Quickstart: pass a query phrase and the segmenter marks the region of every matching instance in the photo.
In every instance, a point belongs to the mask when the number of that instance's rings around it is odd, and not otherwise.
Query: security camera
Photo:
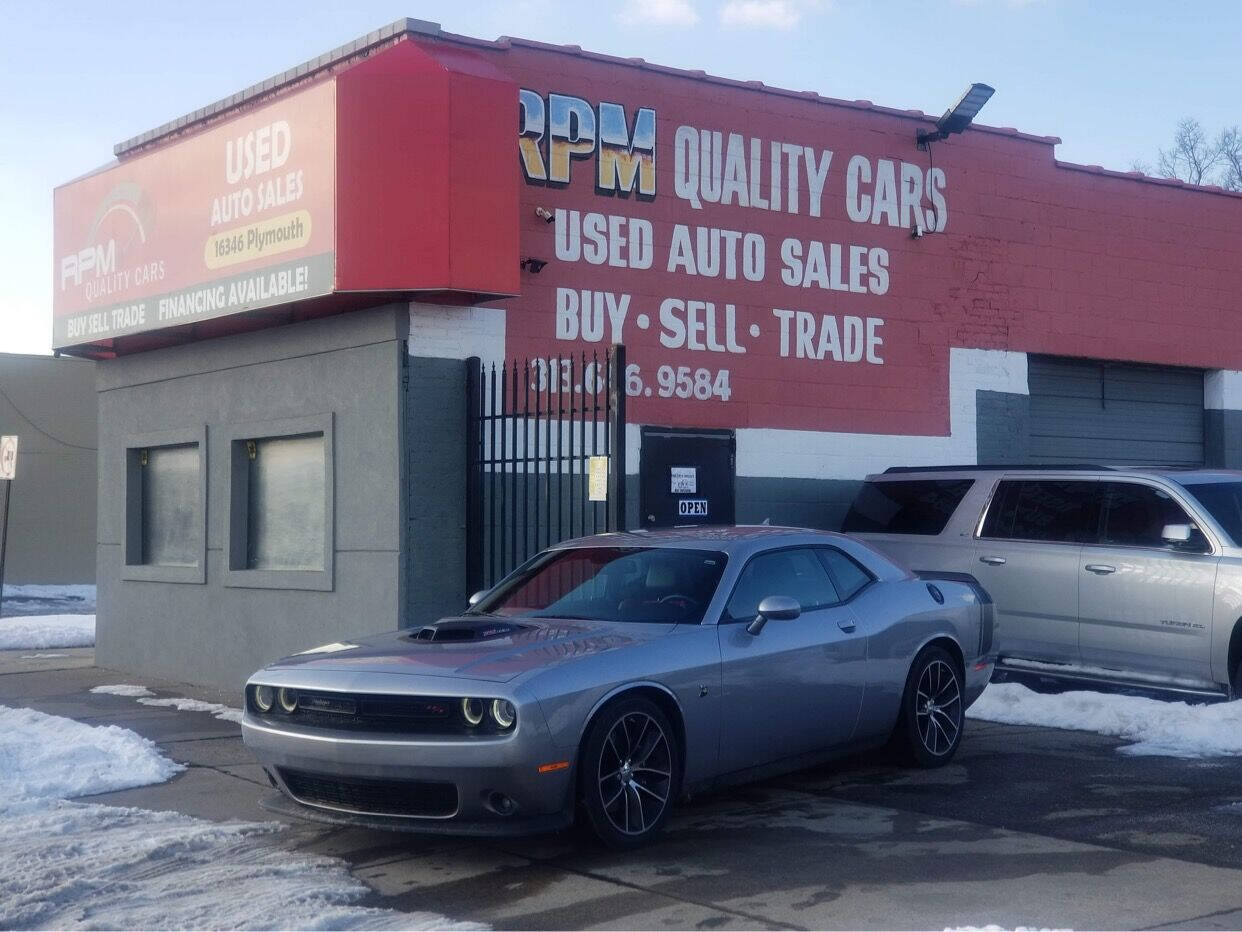
[[[923,227],[920,223],[916,222],[912,225],[910,236],[915,239],[923,237],[925,235],[925,231]]]
[[[542,207],[536,207],[535,212],[536,216],[548,223],[553,223],[555,219],[553,213]]]
[[[546,260],[543,260],[532,257],[526,257],[520,260],[520,268],[527,269],[533,274],[538,274],[548,264]]]

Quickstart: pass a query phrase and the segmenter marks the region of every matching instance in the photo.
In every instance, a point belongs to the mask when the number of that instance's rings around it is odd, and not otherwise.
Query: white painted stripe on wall
[[[476,355],[486,362],[499,362],[504,359],[506,315],[504,308],[436,305],[412,302],[410,306],[410,333],[408,347],[410,356],[452,359],[465,359]]]
[[[819,479],[857,479],[895,465],[924,465],[973,464],[977,462],[976,391],[983,390],[1029,395],[1026,354],[1019,352],[953,348],[950,352],[950,434],[946,437],[820,432],[770,429],[740,429],[736,431],[737,472],[739,476]]]
[[[1204,382],[1204,408],[1214,410],[1242,410],[1242,372],[1234,370],[1213,370],[1205,373]]]

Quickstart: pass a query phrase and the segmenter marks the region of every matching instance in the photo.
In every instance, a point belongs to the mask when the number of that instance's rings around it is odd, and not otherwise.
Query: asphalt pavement
[[[504,841],[434,838],[290,821],[286,830],[269,836],[269,844],[341,857],[372,891],[366,905],[432,912],[512,929],[945,928],[988,925],[1063,928],[1242,928],[1242,804],[1242,759],[1182,760],[1124,755],[1121,742],[1087,733],[969,721],[963,745],[953,764],[935,771],[906,770],[875,754],[695,799],[679,808],[663,840],[638,852],[619,854],[600,849],[573,832]],[[96,684],[141,683],[161,696],[184,696],[237,706],[241,697],[96,668],[89,650],[0,652],[0,701],[97,724],[116,724],[148,737],[188,769],[166,784],[89,797],[96,802],[173,810],[212,820],[273,820],[258,802],[272,790],[242,745],[237,726],[203,713],[140,705],[130,698],[89,693]]]

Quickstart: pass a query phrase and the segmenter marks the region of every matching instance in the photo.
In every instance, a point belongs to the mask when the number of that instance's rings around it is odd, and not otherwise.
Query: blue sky
[[[1151,162],[1181,116],[1196,116],[1211,130],[1242,122],[1241,4],[1220,0],[1183,4],[1142,0],[909,0],[869,3],[862,0],[634,0],[612,3],[559,0],[458,0],[454,2],[355,0],[347,4],[284,0],[195,2],[0,2],[7,39],[0,61],[0,206],[0,351],[45,352],[49,346],[51,286],[51,190],[55,185],[109,161],[113,144],[243,88],[404,15],[434,20],[450,31],[486,38],[509,35],[559,43],[843,98],[940,113],[972,81],[985,81],[998,89],[979,122],[1061,137],[1060,159],[1127,170],[1135,158]]]

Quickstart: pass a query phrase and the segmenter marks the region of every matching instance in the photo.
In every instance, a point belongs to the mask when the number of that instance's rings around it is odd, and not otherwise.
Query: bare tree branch
[[[1162,177],[1177,179],[1196,185],[1211,183],[1210,173],[1223,159],[1219,140],[1209,140],[1201,124],[1193,118],[1184,118],[1178,122],[1172,148],[1159,150],[1157,168]]]
[[[1232,191],[1242,191],[1242,132],[1237,125],[1222,130],[1217,143],[1217,147],[1224,165],[1220,181],[1221,186]]]

